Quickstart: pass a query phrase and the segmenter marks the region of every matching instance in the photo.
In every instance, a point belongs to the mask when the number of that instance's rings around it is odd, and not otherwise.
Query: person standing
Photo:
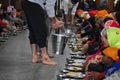
[[[79,1],[80,0],[76,0],[75,4],[74,2],[71,1],[73,0],[63,0],[62,3],[62,7],[64,11],[65,17],[65,21],[68,26],[69,24],[73,26],[74,24],[74,19],[77,7],[78,7]],[[69,17],[69,13],[70,11],[70,15]],[[70,19],[69,20],[69,18],[70,18]],[[69,23],[69,21],[70,21],[70,22]]]
[[[29,37],[32,53],[32,61],[33,63],[37,63],[38,61],[37,47],[38,45],[41,51],[42,62],[43,64],[52,65],[56,65],[57,63],[51,59],[50,58],[48,55],[47,48],[47,42],[48,26],[46,24],[46,15],[48,15],[50,19],[51,23],[51,27],[54,29],[57,29],[63,26],[64,24],[64,22],[60,21],[55,17],[54,8],[56,0],[22,0],[21,2],[23,10],[25,14],[28,25],[29,33]]]

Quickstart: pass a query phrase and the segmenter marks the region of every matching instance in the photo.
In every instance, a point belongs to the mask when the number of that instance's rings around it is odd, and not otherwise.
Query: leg
[[[71,15],[71,23],[69,24],[74,25],[74,15]]]
[[[68,14],[69,8],[69,0],[63,0],[62,3],[65,16],[65,20],[66,24],[69,24]]]
[[[79,4],[79,2],[73,5],[71,2],[72,9],[71,12],[71,25],[74,25],[74,18],[78,4]]]
[[[65,14],[65,18],[66,22],[65,20],[66,24],[69,24],[68,14]]]
[[[47,30],[48,26],[46,25],[46,21],[45,14],[46,14],[40,5],[30,2],[26,0],[24,0],[22,7],[23,5],[23,9],[26,15],[26,17],[28,24],[30,32],[30,36],[29,37],[31,45],[32,43],[31,47],[33,55],[32,63],[33,62],[37,62],[38,60],[37,50],[35,49],[37,49],[36,46],[38,45],[41,51],[42,61],[42,63],[50,65],[54,65],[57,63],[55,62],[49,58],[46,48],[47,44],[46,46],[47,36],[48,31]],[[29,6],[33,5],[32,6],[32,7]]]
[[[32,61],[33,63],[37,63],[38,62],[38,58],[37,49],[37,45],[35,44],[31,44],[32,56]]]
[[[41,56],[41,51],[38,45],[37,48],[37,54],[40,58]],[[54,58],[54,56],[49,54],[47,55],[51,58]]]

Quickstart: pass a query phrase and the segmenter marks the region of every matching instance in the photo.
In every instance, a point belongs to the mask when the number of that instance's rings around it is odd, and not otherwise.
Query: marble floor
[[[58,75],[61,69],[62,70],[64,68],[66,60],[67,55],[68,57],[69,51],[66,47],[64,51],[64,55],[58,55],[52,54],[51,45],[51,38],[49,38],[49,44],[48,42],[49,46],[48,44],[49,53],[55,57],[53,59],[58,62],[58,65],[54,66],[43,65],[42,63],[37,63],[35,64],[31,63],[31,56],[32,56],[29,43],[28,36],[28,31],[26,30],[20,33],[16,36],[14,36],[10,37],[8,41],[6,42],[2,42],[0,46],[0,80],[56,80],[56,75]]]

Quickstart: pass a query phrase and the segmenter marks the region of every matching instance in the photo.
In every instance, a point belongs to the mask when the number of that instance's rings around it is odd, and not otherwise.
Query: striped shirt
[[[49,17],[54,17],[55,15],[54,7],[55,5],[56,0],[29,0],[27,1],[33,2],[38,4],[45,10],[46,10],[47,13]],[[46,5],[42,4],[45,3],[46,3]]]

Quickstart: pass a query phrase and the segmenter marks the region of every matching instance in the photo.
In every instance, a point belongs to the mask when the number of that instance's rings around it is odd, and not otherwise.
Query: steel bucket
[[[67,42],[68,41],[68,37],[64,34],[52,34],[52,49],[53,53],[59,55],[63,55],[64,54],[64,50]]]
[[[65,34],[69,37],[71,37],[72,33],[73,33],[71,29],[65,29]]]

